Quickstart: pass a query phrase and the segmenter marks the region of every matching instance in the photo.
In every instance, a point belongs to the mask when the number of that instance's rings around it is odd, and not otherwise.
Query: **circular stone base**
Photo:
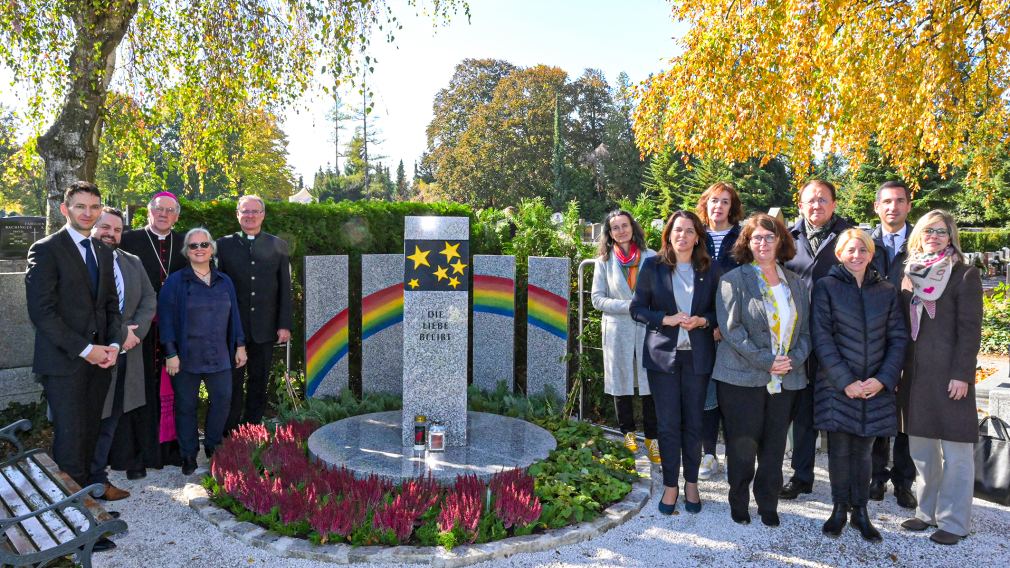
[[[411,447],[403,448],[401,439],[401,411],[391,411],[350,417],[321,427],[308,438],[309,457],[329,467],[345,467],[359,478],[373,474],[397,482],[430,474],[438,481],[448,483],[454,481],[457,475],[474,474],[485,481],[498,472],[527,466],[546,457],[556,446],[556,441],[548,431],[526,421],[488,413],[468,412],[467,447],[448,447],[445,452],[413,452]]]

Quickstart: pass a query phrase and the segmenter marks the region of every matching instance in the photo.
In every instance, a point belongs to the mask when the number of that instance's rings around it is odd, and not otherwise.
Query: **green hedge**
[[[960,230],[959,235],[962,250],[965,252],[992,252],[1000,250],[1005,247],[1010,247],[1010,229],[988,229],[977,232]]]

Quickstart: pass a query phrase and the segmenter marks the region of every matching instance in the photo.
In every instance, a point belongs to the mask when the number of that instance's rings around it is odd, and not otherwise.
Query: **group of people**
[[[183,234],[174,230],[181,211],[179,200],[169,192],[156,193],[148,204],[148,226],[127,231],[123,212],[102,204],[102,195],[94,183],[78,181],[66,188],[60,210],[68,221],[63,228],[31,245],[25,281],[28,313],[36,329],[33,371],[41,380],[53,427],[53,457],[58,466],[80,485],[103,484],[102,499],[113,501],[129,497],[129,493],[109,482],[108,468],[125,471],[129,480],[144,478],[148,469],[177,464],[186,476],[196,471],[199,446],[197,412],[200,383],[205,385],[210,401],[204,431],[204,449],[208,460],[223,437],[243,422],[260,423],[264,414],[274,344],[289,341],[292,318],[290,268],[287,242],[262,231],[266,202],[251,194],[237,200],[238,232],[214,240],[208,230],[199,226]],[[112,541],[101,539],[94,550],[114,548]]]
[[[973,445],[978,435],[974,390],[975,359],[981,338],[982,288],[979,270],[964,263],[954,218],[942,209],[928,212],[911,226],[912,194],[904,183],[892,180],[878,187],[874,204],[881,225],[870,234],[836,215],[836,190],[830,182],[812,179],[800,190],[800,217],[791,228],[771,215],[756,212],[745,219],[739,194],[730,183],[715,183],[701,195],[695,211],[675,211],[664,224],[659,252],[648,250],[642,228],[629,212],[618,210],[607,215],[600,240],[592,292],[593,305],[602,312],[605,391],[614,397],[619,426],[630,450],[637,451],[634,394],[640,397],[646,448],[651,460],[662,465],[664,490],[657,504],[661,514],[676,513],[683,461],[684,509],[695,514],[703,508],[697,482],[719,471],[715,448],[721,422],[724,434],[730,513],[736,523],[749,524],[751,490],[763,525],[779,526],[778,502],[812,492],[818,430],[825,432],[833,507],[822,532],[837,538],[849,523],[868,541],[882,541],[867,511],[868,500],[882,500],[889,480],[899,505],[916,512],[900,526],[913,532],[936,528],[929,538],[939,544],[952,545],[969,535],[973,486]],[[790,425],[792,432],[792,478],[783,485],[783,467]]]

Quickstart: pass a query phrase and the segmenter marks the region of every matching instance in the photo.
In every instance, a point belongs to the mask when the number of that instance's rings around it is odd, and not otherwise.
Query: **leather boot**
[[[853,506],[850,521],[853,527],[858,529],[863,539],[872,542],[882,542],[882,537],[878,530],[871,523],[866,506]]]
[[[823,533],[829,536],[836,537],[840,536],[847,522],[847,517],[849,510],[848,504],[835,503],[831,514],[823,525],[822,529]]]

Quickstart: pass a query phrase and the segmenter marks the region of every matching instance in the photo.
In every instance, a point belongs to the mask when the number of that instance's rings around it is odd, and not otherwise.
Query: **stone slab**
[[[515,323],[514,318],[515,296],[515,257],[499,255],[473,255],[473,331],[472,368],[473,384],[485,391],[495,391],[499,382],[504,381],[510,391],[514,386],[514,355]]]
[[[25,273],[0,273],[0,322],[3,322],[0,334],[0,369],[30,367],[33,362],[33,355],[35,331],[28,315],[25,290]],[[0,383],[0,395],[3,395],[3,385]]]
[[[549,387],[561,398],[567,398],[567,362],[563,359],[568,352],[568,306],[570,294],[570,260],[566,258],[542,257],[529,257],[527,307],[527,395],[542,395]]]
[[[402,394],[403,373],[403,254],[378,254],[373,255],[362,255],[362,276],[361,281],[362,313],[361,319],[362,333],[362,392]]]
[[[28,404],[41,401],[43,387],[36,381],[35,376],[30,367],[21,367],[9,369],[0,369],[0,410],[6,409],[12,403]]]
[[[396,482],[430,474],[439,482],[451,484],[459,474],[474,474],[486,480],[499,471],[527,466],[546,457],[557,446],[553,436],[546,430],[526,421],[488,413],[468,412],[468,445],[464,447],[450,447],[444,452],[415,452],[409,447],[403,447],[401,432],[401,414],[398,410],[350,417],[321,427],[309,437],[308,447],[311,457],[333,467],[345,466],[357,476],[363,477],[374,474]]]
[[[466,446],[469,309],[469,217],[405,217],[404,240],[403,388],[402,441],[403,446],[412,446],[412,427],[415,415],[423,415],[430,421],[445,424],[447,446]]]
[[[314,397],[337,397],[348,385],[348,257],[344,255],[305,256],[305,311],[306,373],[307,395]]]
[[[1010,388],[994,388],[989,391],[989,415],[997,417],[1010,424]]]

